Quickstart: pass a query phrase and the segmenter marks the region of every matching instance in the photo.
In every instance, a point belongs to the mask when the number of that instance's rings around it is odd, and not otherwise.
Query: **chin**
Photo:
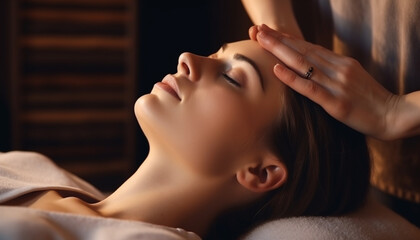
[[[143,132],[148,140],[164,137],[163,135],[169,134],[172,130],[167,126],[173,126],[174,123],[172,122],[171,111],[165,102],[156,95],[151,93],[144,95],[137,99],[134,105],[134,109],[135,115],[140,126]]]
[[[155,114],[153,110],[156,106],[159,99],[154,95],[152,94],[146,94],[137,99],[137,100],[134,105],[134,112],[137,120],[139,124],[143,131],[144,131],[148,128],[147,125],[149,125],[148,122],[152,123],[154,121],[150,120],[156,117],[153,117]]]

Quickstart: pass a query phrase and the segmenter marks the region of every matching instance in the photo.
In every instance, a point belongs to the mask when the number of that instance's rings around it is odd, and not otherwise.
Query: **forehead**
[[[278,62],[277,58],[269,52],[262,48],[256,41],[250,40],[240,41],[226,44],[223,48],[224,48],[223,55],[226,54],[228,58],[229,56],[234,54],[239,53],[253,60],[256,64],[260,70],[262,74],[265,79],[274,79],[275,77],[273,70],[274,65]]]

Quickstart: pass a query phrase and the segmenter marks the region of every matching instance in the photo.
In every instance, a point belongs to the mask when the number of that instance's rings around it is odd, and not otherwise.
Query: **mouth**
[[[163,78],[161,82],[156,83],[157,86],[170,94],[179,100],[181,100],[179,93],[179,89],[175,77],[170,74],[168,74]]]

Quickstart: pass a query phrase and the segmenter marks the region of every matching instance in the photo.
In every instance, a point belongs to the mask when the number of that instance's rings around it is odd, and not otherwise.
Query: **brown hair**
[[[250,226],[271,219],[295,216],[323,216],[344,214],[358,208],[364,202],[368,190],[370,174],[370,161],[365,136],[330,117],[320,106],[301,95],[286,87],[283,93],[282,108],[280,112],[278,121],[270,137],[273,149],[286,165],[288,172],[288,178],[284,185],[270,193],[254,205],[235,209],[219,218],[209,233],[208,239],[234,239]]]
[[[338,215],[354,210],[364,202],[368,190],[370,174],[370,163],[368,149],[366,143],[365,136],[330,117],[320,106],[289,88],[285,88],[283,96],[283,105],[279,118],[279,122],[272,135],[273,148],[285,163],[288,171],[288,179],[282,187],[270,193],[269,199],[259,214],[263,218],[299,216],[315,216]]]

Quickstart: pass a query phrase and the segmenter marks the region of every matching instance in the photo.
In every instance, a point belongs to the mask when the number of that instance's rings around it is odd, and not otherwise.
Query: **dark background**
[[[186,51],[201,55],[208,55],[216,51],[224,43],[248,38],[248,29],[251,23],[240,1],[208,0],[202,1],[186,0],[176,1],[162,0],[144,1],[137,1],[136,18],[137,31],[136,36],[137,42],[136,57],[136,85],[135,93],[136,97],[150,92],[155,82],[159,81],[168,73],[175,73],[178,57],[181,53]],[[27,149],[14,149],[12,142],[13,136],[11,114],[13,93],[11,91],[11,84],[14,80],[11,76],[12,69],[11,60],[14,56],[12,49],[12,43],[11,32],[16,30],[17,26],[12,26],[11,0],[0,1],[0,151],[23,150]],[[140,164],[147,155],[148,145],[138,125],[136,131],[136,163]]]
[[[9,1],[0,1],[0,151],[7,151],[11,149],[11,145],[10,118],[10,97],[9,93],[10,73],[10,65],[8,64],[10,56],[9,45],[10,47],[10,42],[9,33],[11,28],[9,18],[10,20],[10,5]]]

